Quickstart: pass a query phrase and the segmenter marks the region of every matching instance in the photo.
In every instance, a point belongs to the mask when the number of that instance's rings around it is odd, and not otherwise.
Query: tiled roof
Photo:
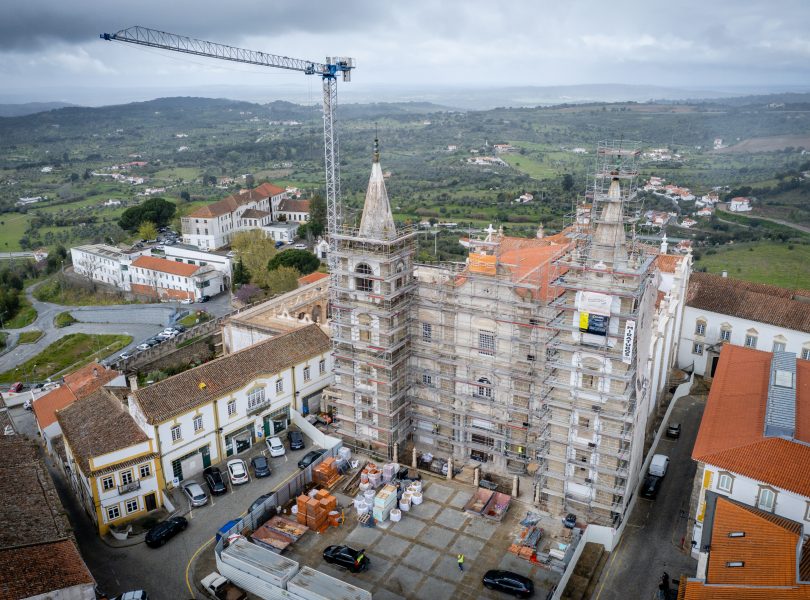
[[[49,592],[81,585],[94,586],[95,581],[83,560],[73,540],[63,540],[57,542],[33,545],[21,548],[0,550],[0,570],[4,574],[3,582],[0,586],[0,600],[17,600],[34,597],[45,597]],[[20,528],[26,526],[19,523]]]
[[[147,256],[142,256],[132,262],[132,266],[184,277],[191,277],[201,268],[197,265],[192,265],[162,258]]]
[[[521,295],[531,294],[533,298],[548,299],[549,293],[549,282],[551,274],[551,262],[569,247],[570,241],[564,232],[551,236],[547,236],[543,238],[520,238],[503,236],[497,249],[498,266],[507,270],[514,282],[530,286],[528,288],[518,288],[517,293]]]
[[[60,424],[65,441],[72,451],[79,467],[86,476],[92,474],[89,459],[126,448],[133,445],[145,442],[149,439],[122,405],[120,401],[106,390],[101,389],[88,396],[57,412],[57,418]]]
[[[282,212],[296,212],[309,213],[310,207],[310,200],[306,199],[294,199],[286,198],[281,201],[279,205],[278,210]]]
[[[265,199],[284,193],[284,189],[269,183],[265,183],[251,190],[243,190],[226,198],[208,205],[199,208],[187,215],[187,218],[212,218],[233,212],[240,206],[248,203]]]
[[[670,273],[675,273],[676,270],[681,261],[685,260],[684,256],[673,255],[669,254],[659,254],[656,259],[656,263],[660,271]]]
[[[262,210],[254,209],[247,209],[241,214],[240,219],[261,219],[265,217],[270,216],[271,213]]]
[[[802,290],[791,290],[774,286],[744,281],[701,272],[695,272],[690,275],[686,304],[691,307],[803,332],[810,333],[810,291]]]
[[[770,369],[771,353],[724,344],[692,454],[694,459],[810,498],[810,445],[776,437],[764,437],[764,427]],[[798,360],[797,365],[797,405],[795,437],[802,442],[810,442],[810,368],[807,361]]]
[[[329,274],[320,272],[314,272],[307,275],[298,278],[298,284],[301,286],[313,283],[329,277]]]
[[[810,584],[797,584],[802,572],[801,565],[807,561],[805,544],[799,561],[796,553],[802,536],[802,524],[774,515],[719,496],[715,508],[705,581],[682,578],[679,590],[679,600],[764,600],[768,599],[801,600],[810,600]],[[726,563],[740,561],[744,564],[738,567],[729,567]],[[744,532],[744,537],[729,537],[730,532]]]
[[[328,352],[331,348],[330,339],[314,324],[256,344],[238,352],[225,356],[161,381],[135,392],[136,398],[149,424],[156,424],[220,397],[247,384],[257,376],[275,374],[314,356]]]
[[[108,369],[96,362],[92,362],[69,374],[64,376],[61,386],[37,398],[33,403],[33,410],[40,428],[43,429],[56,422],[55,412],[70,405],[78,398],[85,397],[119,376],[120,372],[112,369]]]
[[[257,192],[263,197],[273,197],[285,193],[286,189],[277,186],[271,183],[267,182],[258,186],[255,190]]]

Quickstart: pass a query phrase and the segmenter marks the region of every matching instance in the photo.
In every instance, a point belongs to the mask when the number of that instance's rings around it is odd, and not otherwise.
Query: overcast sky
[[[3,0],[0,9],[0,101],[60,100],[91,104],[196,92],[221,86],[220,96],[241,97],[251,85],[268,101],[292,92],[316,102],[320,100],[320,84],[316,78],[274,69],[247,66],[100,40],[98,34],[138,25],[275,54],[320,61],[327,55],[352,56],[358,65],[350,85],[366,91],[394,86],[412,88],[435,86],[541,86],[604,83],[647,84],[709,90],[727,86],[776,87],[810,84],[810,0],[530,0],[406,0],[343,0],[335,3],[316,0],[134,0]]]

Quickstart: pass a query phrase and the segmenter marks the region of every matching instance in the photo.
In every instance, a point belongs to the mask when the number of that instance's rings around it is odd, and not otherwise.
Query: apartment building
[[[131,280],[129,276],[129,267],[133,261],[144,254],[149,254],[149,250],[124,249],[104,244],[91,244],[71,248],[71,258],[74,272],[93,281],[113,286],[124,291],[129,291]]]
[[[225,290],[225,277],[223,272],[210,265],[200,266],[152,256],[141,256],[132,262],[129,269],[130,288],[133,293],[144,296],[158,298],[162,300],[184,300],[197,301],[204,295],[214,296]]]

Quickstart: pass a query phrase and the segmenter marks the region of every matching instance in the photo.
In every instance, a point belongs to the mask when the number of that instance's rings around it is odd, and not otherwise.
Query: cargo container
[[[372,594],[368,591],[305,566],[287,583],[287,590],[299,598],[309,600],[372,600]]]
[[[225,577],[229,579],[242,588],[263,598],[272,591],[266,591],[268,585],[286,589],[287,583],[299,570],[298,563],[269,550],[263,548],[249,542],[243,538],[237,538],[226,548],[219,553],[215,552],[218,570]]]

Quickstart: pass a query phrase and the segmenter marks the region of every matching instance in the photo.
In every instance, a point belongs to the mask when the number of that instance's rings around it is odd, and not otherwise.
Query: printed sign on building
[[[576,306],[578,310],[592,314],[607,316],[611,315],[612,296],[595,292],[581,291],[576,293]]]
[[[622,362],[630,364],[632,359],[635,329],[636,322],[632,320],[627,320],[623,339],[622,358]]]
[[[607,334],[608,325],[609,321],[609,317],[602,315],[594,314],[586,312],[580,312],[579,321],[579,328],[581,332],[604,336]]]

